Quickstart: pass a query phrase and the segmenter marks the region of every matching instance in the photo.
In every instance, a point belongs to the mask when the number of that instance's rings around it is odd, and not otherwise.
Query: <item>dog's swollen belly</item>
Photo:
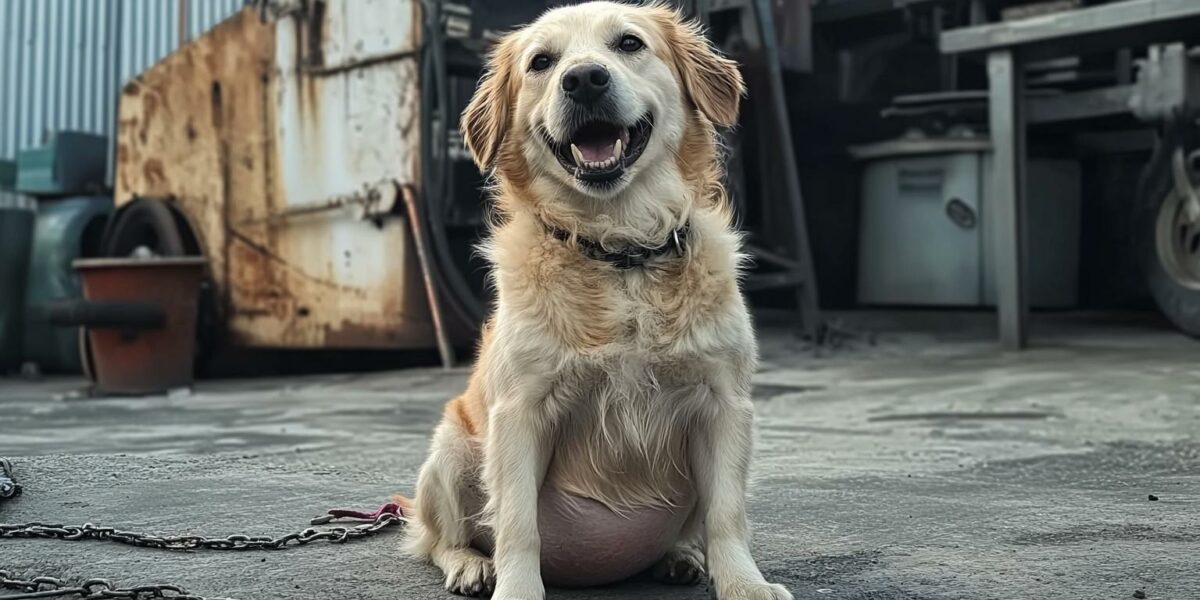
[[[548,485],[540,491],[538,510],[538,523],[541,542],[541,575],[546,584],[559,587],[583,587],[609,584],[622,581],[649,569],[673,547],[693,507],[694,499],[690,496],[672,506],[646,506],[623,509],[616,511],[595,500],[579,496]],[[476,540],[476,546],[490,555],[493,550],[491,538],[487,536]]]
[[[566,587],[601,585],[624,580],[653,566],[675,542],[691,509],[690,502],[675,506],[649,506],[625,509],[618,513],[595,500],[579,497],[552,487],[544,487],[539,498],[539,529],[542,541],[541,552],[542,577],[547,584]]]

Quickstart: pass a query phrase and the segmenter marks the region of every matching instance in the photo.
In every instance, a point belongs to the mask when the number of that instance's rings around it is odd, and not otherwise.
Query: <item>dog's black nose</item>
[[[561,82],[562,88],[572,100],[582,104],[589,104],[594,102],[605,94],[609,88],[610,74],[604,66],[592,63],[579,65],[571,68],[564,75]]]

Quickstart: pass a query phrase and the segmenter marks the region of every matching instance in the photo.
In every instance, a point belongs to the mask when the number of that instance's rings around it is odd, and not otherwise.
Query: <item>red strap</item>
[[[390,514],[402,518],[406,516],[403,511],[402,507],[396,503],[387,503],[377,510],[372,512],[343,509],[333,509],[328,511],[327,514],[316,518],[311,521],[313,525],[325,524],[333,521],[337,519],[349,519],[367,521],[373,521],[386,514]]]

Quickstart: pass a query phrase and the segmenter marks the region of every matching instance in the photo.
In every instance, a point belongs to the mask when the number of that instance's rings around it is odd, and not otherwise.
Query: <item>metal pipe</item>
[[[304,73],[315,76],[327,76],[386,62],[417,58],[420,54],[420,50],[401,50],[362,58],[335,65],[326,66],[322,65],[305,65],[302,69]]]
[[[420,267],[431,315],[434,325],[436,341],[443,368],[449,369],[454,366],[455,360],[454,353],[443,320],[432,273],[432,265],[427,251],[422,223],[414,193],[409,185],[403,185],[400,190],[407,212],[409,225],[417,252]]]
[[[815,334],[820,324],[817,283],[810,254],[806,220],[795,152],[783,87],[782,72],[777,38],[771,16],[770,0],[752,0],[753,8],[762,40],[764,58],[766,62],[771,109],[776,121],[784,179],[792,215],[796,248],[796,257],[804,272],[805,280],[797,289],[797,299],[801,312],[802,323],[808,334]]]
[[[333,198],[319,204],[309,204],[290,207],[281,211],[262,217],[248,219],[237,222],[237,226],[241,227],[261,224],[276,225],[296,217],[327,212],[341,208],[355,202],[354,196],[342,196]]]

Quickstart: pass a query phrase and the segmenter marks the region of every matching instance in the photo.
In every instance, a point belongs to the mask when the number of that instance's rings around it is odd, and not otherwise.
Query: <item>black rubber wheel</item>
[[[196,248],[188,248],[187,237],[192,237],[181,217],[163,200],[147,198],[138,198],[119,208],[105,232],[102,253],[109,257],[123,257],[131,255],[138,247],[145,247],[158,256],[182,256],[198,254]]]
[[[1136,221],[1139,251],[1148,288],[1161,312],[1180,330],[1190,336],[1200,338],[1200,221],[1193,223],[1188,217],[1182,197],[1174,191],[1173,161],[1178,149],[1186,157],[1200,148],[1200,128],[1194,123],[1173,123],[1165,127],[1153,155],[1142,176],[1138,217]],[[1185,164],[1194,187],[1200,191],[1198,166],[1185,159]]]

